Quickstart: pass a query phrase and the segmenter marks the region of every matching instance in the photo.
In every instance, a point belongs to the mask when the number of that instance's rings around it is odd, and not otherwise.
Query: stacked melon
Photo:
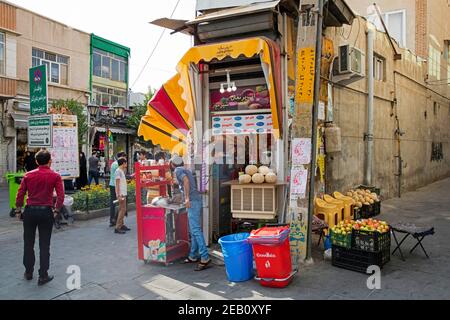
[[[357,190],[350,190],[346,195],[350,197],[354,200],[356,208],[357,207],[362,209],[363,205],[368,206],[378,202],[380,202],[380,200],[377,194],[373,193],[369,190],[359,189],[355,189]]]
[[[273,184],[277,182],[277,175],[270,169],[266,166],[260,166],[259,168],[255,165],[248,165],[245,170],[245,174],[239,175],[239,184],[247,184],[251,183],[258,184],[268,183]]]

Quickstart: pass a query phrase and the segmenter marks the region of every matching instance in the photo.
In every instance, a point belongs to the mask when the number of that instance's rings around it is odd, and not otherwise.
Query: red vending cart
[[[183,205],[173,204],[166,204],[158,206],[153,206],[147,203],[146,199],[142,199],[142,189],[158,187],[159,191],[161,197],[167,197],[168,189],[172,184],[172,179],[166,174],[170,172],[170,165],[154,166],[143,166],[137,163],[135,167],[136,187],[136,201],[138,237],[138,253],[139,259],[151,264],[151,262],[168,264],[174,261],[187,256],[189,252],[189,240],[187,210]]]

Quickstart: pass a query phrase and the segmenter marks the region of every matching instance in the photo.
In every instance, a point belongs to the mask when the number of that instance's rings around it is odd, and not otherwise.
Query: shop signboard
[[[28,122],[28,148],[47,148],[52,147],[53,143],[52,133],[52,124],[53,124],[51,115],[44,116],[37,116],[29,117]]]
[[[52,157],[52,169],[61,175],[63,179],[67,179],[78,178],[80,174],[79,169],[79,155],[78,151],[79,146],[78,137],[78,122],[76,116],[70,115],[55,114],[53,117],[53,147],[49,149]]]
[[[47,73],[47,65],[42,65],[32,68],[30,68],[29,73],[30,97],[30,115],[39,115],[48,113],[48,96]]]
[[[273,132],[273,120],[271,114],[251,114],[249,115],[221,116],[217,116],[212,118],[212,132],[214,136],[225,135],[240,135],[263,134],[269,134]]]

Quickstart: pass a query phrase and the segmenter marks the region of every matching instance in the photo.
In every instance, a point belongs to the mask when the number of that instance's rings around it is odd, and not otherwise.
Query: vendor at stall
[[[170,162],[170,166],[174,173],[181,191],[183,195],[186,207],[188,211],[188,216],[189,228],[191,236],[191,250],[188,258],[185,259],[184,263],[199,263],[195,271],[202,271],[208,268],[211,262],[206,244],[201,227],[202,199],[197,187],[196,181],[191,171],[185,168],[183,159],[178,156],[174,156]]]

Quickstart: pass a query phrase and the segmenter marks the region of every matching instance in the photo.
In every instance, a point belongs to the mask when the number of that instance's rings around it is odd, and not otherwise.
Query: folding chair
[[[312,228],[312,232],[320,235],[318,243],[318,247],[326,233],[323,231],[329,228],[328,224],[324,221],[315,216],[313,216]]]
[[[422,242],[426,236],[433,235],[435,234],[434,227],[418,227],[414,224],[402,223],[398,223],[396,224],[392,224],[390,227],[396,243],[397,245],[392,254],[393,256],[397,250],[400,252],[401,257],[404,262],[405,260],[403,253],[401,249],[401,246],[410,235],[417,240],[417,244],[409,251],[411,255],[417,247],[420,246],[428,259],[429,259],[429,256],[422,244]],[[405,234],[402,240],[399,242],[397,238],[396,232],[398,233]]]

